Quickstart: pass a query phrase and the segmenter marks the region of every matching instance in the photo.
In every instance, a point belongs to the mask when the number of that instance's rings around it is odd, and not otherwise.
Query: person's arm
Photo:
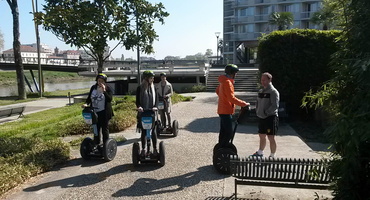
[[[104,96],[105,96],[107,102],[112,102],[113,97],[113,93],[111,87],[106,84],[106,88],[104,92]]]
[[[234,91],[234,87],[232,83],[230,82],[232,81],[227,81],[224,83],[228,85],[225,85],[225,92],[227,100],[232,103],[239,106],[244,107],[248,105],[250,104],[245,102],[246,101],[241,100],[236,97],[235,98]]]
[[[91,94],[93,90],[94,86],[94,84],[90,89],[87,99],[85,101],[85,105],[84,103],[81,107],[83,108],[91,105],[92,101],[91,100]]]
[[[169,92],[166,96],[170,98],[173,94],[173,89],[172,84],[168,83],[169,87]]]
[[[218,85],[215,92],[216,92],[217,95],[219,95],[219,91],[220,85]]]
[[[141,91],[140,86],[138,86],[136,92],[136,106],[137,108],[141,107],[140,96]]]
[[[279,94],[277,90],[275,90],[270,93],[270,104],[271,106],[267,108],[265,112],[267,116],[271,116],[276,114],[278,110],[279,104]]]

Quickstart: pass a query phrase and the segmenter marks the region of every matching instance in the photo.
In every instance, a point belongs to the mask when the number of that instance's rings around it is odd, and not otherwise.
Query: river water
[[[95,85],[95,81],[89,81],[85,82],[73,82],[67,83],[69,82],[63,83],[45,83],[44,86],[44,91],[52,92],[53,91],[61,90],[80,89],[90,88],[94,83]],[[17,85],[13,85],[15,86],[0,86],[0,97],[13,96],[17,96],[18,94],[18,89]],[[33,88],[34,92],[37,92],[34,84],[32,84],[31,87]],[[27,92],[31,92],[28,86],[26,84],[26,88]]]

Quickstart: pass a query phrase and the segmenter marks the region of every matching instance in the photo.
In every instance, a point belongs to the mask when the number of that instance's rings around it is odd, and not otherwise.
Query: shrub
[[[70,150],[68,145],[58,139],[45,141],[39,138],[29,137],[31,138],[1,138],[0,141],[1,152],[0,161],[0,195],[4,194],[5,192],[23,182],[33,176],[42,172],[49,170],[57,164],[65,162],[69,157]]]
[[[329,31],[292,29],[284,31],[276,31],[262,37],[258,49],[258,57],[260,64],[259,69],[261,73],[268,71],[273,75],[273,83],[280,93],[280,100],[286,102],[291,111],[295,114],[302,113],[300,106],[304,93],[308,91],[312,88],[316,89],[333,76],[334,72],[329,66],[330,59],[331,55],[339,49],[336,39],[340,34],[340,31]]]

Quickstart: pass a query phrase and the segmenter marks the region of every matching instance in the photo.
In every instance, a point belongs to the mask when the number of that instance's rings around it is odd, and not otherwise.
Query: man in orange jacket
[[[217,112],[220,118],[220,122],[219,143],[220,147],[226,147],[232,138],[233,132],[232,122],[233,124],[232,115],[235,111],[235,105],[243,107],[250,105],[250,104],[246,102],[235,97],[234,92],[234,80],[236,75],[239,70],[237,65],[231,64],[225,65],[225,75],[220,75],[218,79],[219,83],[218,87],[216,88],[216,92],[219,98],[218,101],[218,108]]]

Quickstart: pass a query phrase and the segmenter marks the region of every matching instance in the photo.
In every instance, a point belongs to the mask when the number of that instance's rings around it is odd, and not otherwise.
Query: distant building
[[[250,49],[258,46],[258,38],[264,33],[270,33],[278,28],[274,25],[269,24],[269,17],[272,12],[292,12],[294,19],[294,24],[290,28],[313,29],[317,29],[320,27],[311,23],[310,19],[313,13],[317,11],[321,8],[321,0],[224,0],[223,45],[223,60],[227,63],[248,63],[253,62],[254,56],[254,52]]]
[[[20,48],[22,60],[22,62],[27,63],[37,63],[38,55],[37,48],[27,45],[21,45]],[[3,52],[4,61],[9,61],[13,62],[14,60],[14,51],[13,49],[9,49],[4,51]],[[40,58],[45,60],[48,57],[49,53],[44,52],[43,49],[40,49]]]

